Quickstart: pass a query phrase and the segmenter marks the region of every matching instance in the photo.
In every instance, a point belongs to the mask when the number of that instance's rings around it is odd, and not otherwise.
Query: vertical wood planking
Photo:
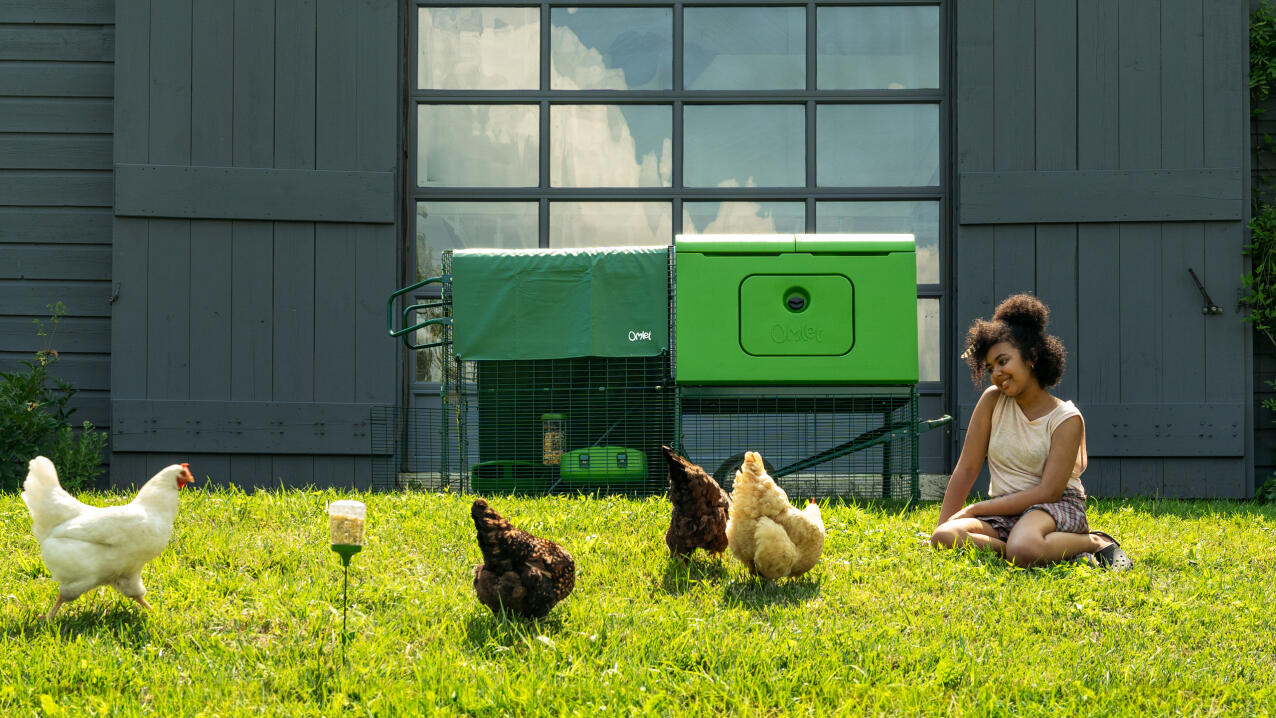
[[[269,222],[235,221],[232,225],[232,282],[231,399],[263,402],[273,396],[273,275],[274,271],[273,224]],[[232,160],[235,167],[274,167],[274,73],[275,3],[269,0],[236,3],[233,21],[234,45],[234,108],[232,116]],[[264,487],[273,485],[272,457],[235,454],[230,459],[231,478],[238,485]]]
[[[273,396],[273,276],[274,267],[272,222],[235,221],[232,230],[232,274],[231,297],[232,316],[231,359],[231,399],[242,401],[270,401]]]
[[[1245,167],[1249,121],[1244,112],[1245,78],[1235,68],[1244,67],[1246,8],[1241,0],[1212,0],[1203,4],[1203,165],[1209,167]],[[1252,417],[1252,389],[1247,382],[1237,380],[1235,369],[1239,358],[1250,358],[1252,354],[1247,338],[1250,329],[1227,299],[1238,295],[1245,262],[1240,250],[1246,236],[1241,223],[1205,223],[1204,228],[1204,272],[1202,280],[1216,302],[1224,306],[1225,314],[1205,319],[1205,393],[1207,401],[1243,403],[1249,407],[1246,416]],[[1224,462],[1212,475],[1209,488],[1219,496],[1242,498],[1253,494],[1253,463],[1267,463],[1267,457],[1251,449],[1243,459]],[[1252,436],[1256,425],[1251,417],[1242,429]],[[1252,375],[1252,367],[1245,372],[1247,377]]]
[[[400,60],[398,42],[398,9],[395,0],[373,0],[366,4],[358,19],[357,50],[357,105],[356,170],[394,170],[396,165],[399,116],[397,97],[400,76],[405,71]]]
[[[355,402],[395,403],[397,391],[396,367],[399,354],[397,347],[386,347],[384,343],[385,335],[383,313],[386,299],[396,283],[396,265],[397,253],[392,228],[372,225],[359,225],[354,230],[358,245],[354,277],[356,304],[354,341],[355,349]]]
[[[1120,402],[1119,254],[1119,225],[1106,223],[1077,225],[1077,341],[1070,354],[1071,374],[1076,381],[1077,404],[1085,415],[1087,405]],[[1077,0],[1077,169],[1114,169],[1119,165],[1117,5],[1106,0]],[[1091,495],[1107,496],[1120,494],[1120,459],[1093,458],[1082,480]],[[1087,436],[1113,428],[1099,425],[1096,417],[1087,417]]]
[[[1077,116],[1078,63],[1077,26],[1078,10],[1076,0],[1036,0],[1035,165],[1037,170],[1073,170],[1077,168],[1078,121]],[[1035,268],[1035,291],[1051,310],[1050,332],[1060,337],[1069,352],[1075,352],[1077,344],[1077,225],[1061,224],[1041,224],[1036,227]],[[1077,382],[1075,369],[1068,369],[1054,392],[1065,398],[1077,398]]]
[[[224,454],[199,453],[187,455],[182,461],[189,463],[191,472],[196,478],[195,488],[202,489],[213,487],[224,487],[230,484],[229,469],[229,456]]]
[[[1032,170],[1035,166],[1035,34],[1035,8],[1033,2],[997,2],[994,11],[994,56],[1016,60],[995,62],[993,119],[995,128],[994,168],[1000,170]],[[1035,290],[1035,227],[1031,225],[1001,225],[994,228],[994,304],[1012,294]]]
[[[275,167],[294,169],[313,169],[315,165],[315,143],[316,49],[314,0],[276,0],[276,41],[274,55],[275,89],[274,104],[275,110],[274,125]]]
[[[1004,1],[995,4],[994,17],[994,52],[996,58],[1008,58],[994,64],[994,84],[995,170],[1033,170],[1035,163],[1035,116],[1034,101],[1035,72],[1034,61],[1035,15],[1033,3]]]
[[[1160,252],[1161,234],[1159,224],[1130,223],[1120,225],[1119,264],[1120,349],[1121,361],[1120,377],[1122,401],[1126,403],[1155,403],[1160,400],[1162,379],[1165,368],[1163,364],[1161,294]],[[1142,494],[1159,495],[1162,490],[1162,459],[1123,459],[1121,492],[1125,495]]]
[[[228,221],[198,221],[191,224],[190,324],[192,330],[190,344],[190,399],[225,400],[231,398],[232,350],[232,332],[231,328],[233,276],[232,271],[232,223]]]
[[[1077,224],[1043,224],[1036,227],[1036,294],[1050,309],[1050,324],[1047,331],[1059,337],[1068,352],[1068,363],[1059,385],[1051,391],[1065,399],[1078,399],[1078,385],[1077,372],[1073,364],[1078,347],[1078,307]]]
[[[1187,269],[1203,272],[1203,227],[1201,223],[1179,222],[1162,224],[1161,259],[1161,292],[1163,365],[1165,370],[1159,400],[1174,403],[1204,402],[1204,318],[1201,313],[1202,299]],[[1167,168],[1194,168],[1203,166],[1203,125],[1201,101],[1203,94],[1202,0],[1161,0],[1161,165]],[[1184,462],[1175,462],[1175,470],[1179,470]]]
[[[233,19],[234,48],[233,65],[233,133],[232,137],[233,165],[239,167],[274,167],[274,34],[274,2],[270,0],[256,0],[245,2],[236,0]]]
[[[151,219],[147,278],[150,296],[145,313],[148,339],[145,349],[148,376],[146,397],[156,399],[189,399],[190,377],[191,242],[189,220]]]
[[[1039,170],[1073,170],[1077,168],[1078,102],[1077,98],[1078,80],[1077,0],[1036,0],[1035,151],[1036,159],[1035,168]]]
[[[314,361],[316,347],[314,262],[315,258],[315,227],[314,223],[278,222],[274,227],[273,368],[273,394],[278,401],[314,401]],[[312,169],[316,166],[315,133],[316,58],[315,9],[313,0],[277,0],[275,8],[274,87],[274,167],[294,169]],[[290,485],[313,485],[314,459],[308,456],[276,456],[272,462],[272,475]]]
[[[994,250],[995,272],[993,278],[994,306],[1013,294],[1024,292],[1036,292],[1036,231],[1035,225],[1006,224],[994,226]]]
[[[358,21],[355,6],[341,0],[317,0],[316,124],[316,169],[350,170],[357,165],[357,140],[356,101],[358,82],[356,75],[358,66],[356,29]]]
[[[114,122],[113,127],[114,161],[118,163],[149,163],[148,145],[150,50],[150,3],[140,0],[118,0],[115,5],[115,31],[116,41],[114,71]]]
[[[1123,224],[1120,229],[1120,305],[1122,401],[1154,403],[1160,399],[1160,380],[1164,370],[1161,338],[1162,318],[1159,303],[1161,292],[1160,226],[1156,224]],[[1160,2],[1156,0],[1132,0],[1118,4],[1118,87],[1120,168],[1153,169],[1161,167],[1161,93]],[[1122,459],[1122,494],[1162,494],[1162,459]]]
[[[314,401],[315,388],[314,373],[316,342],[314,319],[315,309],[315,225],[311,223],[279,222],[274,226],[275,238],[273,320],[273,395],[276,400],[304,402]],[[307,456],[277,456],[273,463],[273,473],[289,485],[305,485],[313,483],[314,458]]]
[[[186,399],[189,391],[190,220],[151,219],[147,279],[151,294],[146,313],[149,339],[146,345],[149,399]],[[171,165],[188,165],[191,158],[191,46],[192,6],[190,0],[154,0],[151,7],[150,52],[149,156],[152,163]]]
[[[1161,136],[1160,7],[1158,0],[1128,0],[1118,4],[1118,67],[1119,147],[1120,169],[1160,169]]]
[[[191,222],[190,320],[192,328],[190,362],[190,399],[225,400],[231,397],[232,306],[232,222],[222,220],[205,220]],[[191,35],[191,164],[201,166],[231,166],[233,162],[234,35],[233,4],[218,0],[195,0],[192,13],[193,26],[200,29]],[[230,482],[228,457],[222,456],[215,462],[204,459],[211,467],[206,471],[222,484]]]
[[[994,18],[994,0],[969,0],[953,7],[956,14],[957,72],[955,121],[958,171],[992,170],[995,165],[995,132],[992,112],[995,96],[994,74],[995,64],[993,28]],[[956,267],[954,286],[955,312],[950,321],[957,350],[953,352],[953,391],[956,398],[955,409],[960,422],[960,406],[974,406],[979,394],[966,378],[968,374],[965,362],[958,357],[966,328],[975,317],[989,317],[994,307],[994,231],[992,226],[959,225],[953,254]],[[964,427],[954,432],[954,456],[960,449]]]
[[[362,170],[388,170],[394,168],[397,149],[397,80],[402,71],[397,42],[397,4],[392,0],[372,0],[359,15],[355,50],[358,61],[356,126],[360,129],[357,135],[355,167]],[[397,287],[399,278],[397,233],[392,226],[362,225],[356,231],[360,248],[356,292],[361,299],[361,309],[356,315],[355,339],[356,355],[356,400],[395,404],[399,387],[399,352],[376,347],[384,338],[384,329],[380,314],[386,298]],[[363,488],[370,482],[370,459],[361,459],[356,462]]]
[[[280,222],[273,227],[275,236],[273,318],[273,399],[280,401],[315,401],[314,357],[317,349],[315,327],[315,246],[314,223]]]
[[[347,456],[325,456],[323,457],[315,457],[313,479],[315,486],[319,488],[351,488],[355,486],[355,472],[354,465],[356,458]],[[363,457],[359,457],[359,461],[367,461]]]
[[[354,335],[355,328],[355,302],[354,283],[350,277],[350,268],[356,266],[356,247],[352,229],[347,225],[325,223],[315,225],[315,297],[314,334],[317,338],[314,362],[316,401],[353,402],[355,366],[354,342],[340,339]],[[397,345],[390,350],[392,354],[398,355]]]
[[[146,396],[146,330],[147,282],[146,273],[148,230],[147,220],[115,218],[113,222],[112,277],[118,295],[111,312],[111,385],[113,398],[140,398]],[[116,34],[114,144],[115,162],[149,162],[148,134],[149,112],[150,22],[149,3],[132,0],[122,0],[116,4]],[[117,460],[113,459],[114,469],[123,469]]]
[[[323,343],[316,358],[316,395],[343,401],[355,401],[359,367],[356,360],[358,315],[362,310],[357,278],[362,248],[355,225],[327,223],[316,226],[316,320],[316,337],[351,337],[348,341],[337,340]],[[338,0],[316,0],[316,40],[318,50],[316,104],[316,167],[323,169],[350,169],[358,166],[359,153],[358,134],[358,21],[349,5]],[[353,471],[362,458],[345,461],[324,459],[316,468],[316,483],[349,487],[354,484]]]
[[[232,145],[232,111],[234,106],[233,73],[234,63],[233,4],[220,0],[194,0],[192,16],[193,26],[199,29],[191,37],[191,164],[201,166],[230,166],[233,160]]]
[[[1120,283],[1119,224],[1080,224],[1077,239],[1077,301],[1078,323],[1077,342],[1070,358],[1073,367],[1071,371],[1077,382],[1077,403],[1084,416],[1088,405],[1120,403],[1121,399],[1121,378]],[[1119,464],[1114,470],[1095,474],[1087,469],[1083,483],[1091,495],[1106,496],[1119,494]],[[1095,436],[1096,432],[1113,430],[1112,426],[1104,426],[1087,416],[1087,436]]]

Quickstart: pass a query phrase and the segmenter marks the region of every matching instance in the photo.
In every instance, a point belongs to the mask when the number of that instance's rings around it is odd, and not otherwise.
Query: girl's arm
[[[1051,445],[1040,484],[1032,488],[971,504],[960,511],[961,517],[1018,515],[1032,505],[1058,501],[1065,490],[1076,462],[1084,431],[1083,421],[1078,415],[1067,419],[1057,427],[1051,437]]]
[[[938,524],[942,525],[960,511],[983,465],[987,454],[991,429],[991,419],[994,405],[1000,397],[1000,392],[996,386],[989,386],[982,394],[974,410],[968,427],[961,454],[947,485],[939,516]]]

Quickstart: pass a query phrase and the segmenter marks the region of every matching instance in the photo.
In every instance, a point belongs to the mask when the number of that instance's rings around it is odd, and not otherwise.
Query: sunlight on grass
[[[43,567],[25,508],[17,496],[0,496],[5,561],[0,626],[0,710],[5,715],[250,715],[573,715],[614,714],[707,715],[978,715],[1259,714],[1275,702],[1276,509],[1240,503],[1152,501],[1094,503],[1090,522],[1119,538],[1138,565],[1121,575],[1072,565],[1020,571],[986,552],[934,552],[925,542],[939,507],[826,504],[828,539],[821,563],[801,579],[771,583],[750,578],[733,558],[698,555],[688,564],[669,559],[662,540],[670,509],[664,498],[494,497],[492,506],[521,528],[562,543],[578,562],[576,590],[542,622],[508,620],[492,615],[472,594],[472,568],[480,559],[465,495],[365,494],[369,523],[365,547],[350,565],[349,666],[339,671],[341,560],[327,547],[326,503],[346,493],[185,491],[171,545],[143,574],[155,610],[149,617],[120,595],[102,589],[84,596],[50,624],[38,618],[53,602],[56,587]],[[94,496],[92,504],[119,502],[129,497]]]

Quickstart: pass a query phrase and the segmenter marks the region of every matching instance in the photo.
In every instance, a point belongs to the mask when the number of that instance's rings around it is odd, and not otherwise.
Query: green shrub
[[[104,432],[96,431],[90,422],[83,422],[78,432],[69,422],[74,410],[67,405],[77,391],[73,384],[49,375],[50,368],[58,361],[58,353],[47,346],[35,354],[32,360],[22,362],[26,371],[0,372],[0,458],[0,491],[11,492],[20,490],[26,475],[28,461],[39,454],[49,457],[57,468],[62,486],[70,492],[92,487],[101,471],[101,458],[107,439]],[[35,320],[38,335],[50,342],[66,309],[60,302],[50,307],[52,327],[47,330],[39,320]]]

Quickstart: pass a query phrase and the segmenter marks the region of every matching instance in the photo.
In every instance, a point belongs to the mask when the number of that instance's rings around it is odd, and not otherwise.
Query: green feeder
[[[361,551],[366,521],[366,506],[361,502],[353,500],[341,500],[330,503],[328,507],[331,549],[341,557],[343,566],[343,599],[341,643],[342,647],[342,665],[345,665],[346,641],[346,613],[348,589],[348,569],[352,556]]]

